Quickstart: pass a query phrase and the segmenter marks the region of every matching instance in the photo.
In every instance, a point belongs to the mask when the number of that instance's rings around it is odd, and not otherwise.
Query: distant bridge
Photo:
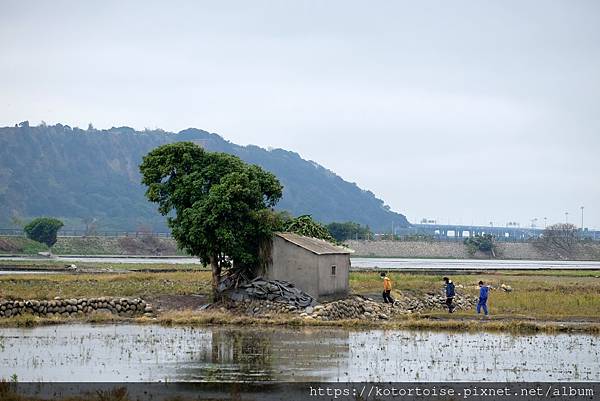
[[[400,236],[427,235],[439,239],[461,239],[478,235],[490,234],[500,240],[515,241],[531,239],[540,237],[545,229],[534,227],[518,227],[516,226],[506,227],[464,225],[419,224],[414,224],[410,227],[404,228],[394,228],[394,234]],[[579,230],[581,237],[596,240],[600,240],[600,231],[585,229],[583,231]]]

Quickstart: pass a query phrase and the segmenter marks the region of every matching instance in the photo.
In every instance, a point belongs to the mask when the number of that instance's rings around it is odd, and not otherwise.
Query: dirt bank
[[[144,255],[167,256],[185,255],[184,253],[178,250],[175,241],[169,238],[161,238],[152,236],[120,237],[88,236],[90,237],[58,237],[56,244],[51,249],[52,253],[56,255]],[[16,237],[6,236],[0,238],[0,254],[23,254],[30,255],[49,250],[45,245],[36,242],[23,237]]]

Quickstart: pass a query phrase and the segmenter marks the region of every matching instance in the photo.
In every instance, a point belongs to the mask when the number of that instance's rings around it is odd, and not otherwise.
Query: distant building
[[[353,251],[347,248],[337,246],[323,240],[307,237],[292,233],[277,233],[274,235],[271,256],[271,260],[264,275],[265,278],[275,280],[283,280],[293,283],[298,287],[318,300],[348,296],[349,286],[350,255]]]

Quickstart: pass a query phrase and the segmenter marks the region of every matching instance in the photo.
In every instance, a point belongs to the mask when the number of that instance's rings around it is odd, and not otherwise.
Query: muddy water
[[[155,326],[114,325],[65,325],[18,329],[0,329],[0,377],[8,378],[15,374],[21,381],[311,381],[527,381],[600,381],[600,337],[589,335],[549,335],[515,336],[507,334],[422,332],[418,331],[351,331],[340,329],[306,328],[301,329],[263,328],[170,328]]]

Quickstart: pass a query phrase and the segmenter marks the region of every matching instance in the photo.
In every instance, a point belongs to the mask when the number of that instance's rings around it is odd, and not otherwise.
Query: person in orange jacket
[[[384,303],[389,303],[394,304],[394,301],[390,294],[391,294],[392,287],[392,283],[391,279],[387,276],[385,272],[381,272],[380,276],[383,278],[383,297]]]

